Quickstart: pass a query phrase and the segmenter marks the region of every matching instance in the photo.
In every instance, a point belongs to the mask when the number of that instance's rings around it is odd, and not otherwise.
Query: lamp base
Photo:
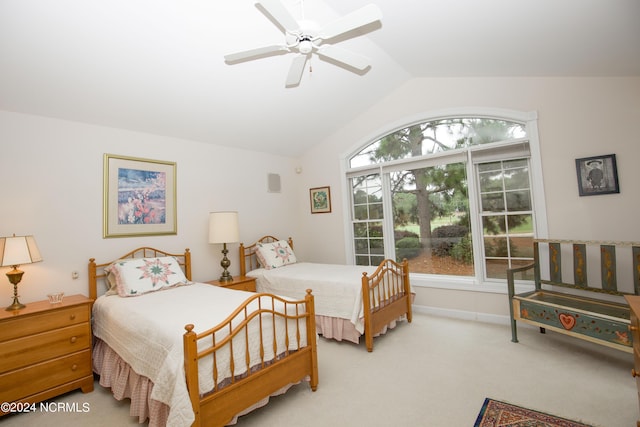
[[[222,255],[223,253],[223,258],[220,264],[223,269],[223,272],[219,280],[219,281],[224,283],[233,281],[233,278],[229,272],[228,269],[230,265],[230,261],[227,257],[228,250],[227,249],[226,243],[224,243],[223,246]]]
[[[233,277],[231,275],[228,271],[225,271],[221,276],[219,279],[219,282],[224,283],[233,281]],[[225,274],[226,272],[226,276]]]
[[[4,310],[8,311],[13,311],[21,309],[27,306],[20,303],[18,299],[18,295],[17,288],[18,284],[20,281],[24,272],[17,269],[15,265],[12,271],[5,273],[9,279],[10,283],[12,283],[14,288],[13,297],[13,304],[9,306]]]
[[[12,311],[19,310],[26,307],[25,305],[19,302],[17,298],[14,298],[13,304],[5,308],[7,309],[4,310],[8,311]]]

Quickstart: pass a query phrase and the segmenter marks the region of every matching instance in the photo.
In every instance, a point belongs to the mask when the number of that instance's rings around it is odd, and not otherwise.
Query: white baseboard
[[[434,315],[443,317],[447,317],[466,320],[475,320],[489,323],[502,324],[508,325],[511,322],[509,316],[484,313],[466,311],[462,310],[449,309],[436,307],[413,305],[412,309],[415,312]]]

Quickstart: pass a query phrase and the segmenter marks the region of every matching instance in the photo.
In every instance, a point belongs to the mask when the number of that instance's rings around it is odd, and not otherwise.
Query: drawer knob
[[[71,314],[70,316],[70,320],[74,320],[76,319],[76,315],[75,314]]]
[[[70,341],[71,343],[75,343],[77,342],[77,338],[78,337],[75,336],[71,337]]]
[[[633,332],[636,331],[640,330],[639,329],[636,325],[629,325],[629,330]]]
[[[77,364],[73,364],[71,368],[72,371],[76,371],[78,367]]]

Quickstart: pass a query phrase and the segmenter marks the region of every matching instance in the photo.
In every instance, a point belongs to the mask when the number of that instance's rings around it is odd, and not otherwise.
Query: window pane
[[[354,206],[354,219],[357,220],[364,220],[368,219],[368,207],[365,205],[361,205],[357,206]]]
[[[382,192],[382,184],[379,175],[373,174],[374,175],[363,176],[352,178],[351,182],[353,190],[352,194],[353,206],[353,231],[355,259],[357,265],[377,265],[375,264],[370,264],[382,254],[384,259],[383,223],[381,221],[383,217]]]
[[[500,212],[504,211],[504,196],[502,192],[498,193],[489,193],[481,195],[482,211],[485,212]]]
[[[463,118],[449,118],[426,122],[401,129],[374,142],[350,158],[350,167],[353,168],[412,157],[429,155],[472,146],[519,138],[527,137],[525,126],[519,123],[502,120],[477,117],[465,117]]]
[[[392,195],[395,249],[397,260],[408,259],[410,271],[416,273],[456,275],[468,276],[474,274],[472,249],[470,231],[468,194],[465,163],[452,163],[439,166],[407,170],[392,174],[391,187],[397,190]]]
[[[507,222],[508,232],[510,235],[521,234],[533,234],[533,219],[531,214],[523,214],[521,215],[507,215]]]
[[[533,228],[533,209],[530,186],[528,162],[526,159],[513,160],[487,163],[478,165],[477,168],[481,190],[481,200],[485,265],[486,278],[502,279],[506,278],[506,268],[528,262],[532,259],[534,229]],[[503,186],[502,190],[483,193],[484,189],[488,187],[495,191],[497,179],[486,179],[486,177],[496,177],[500,175]]]
[[[528,168],[518,168],[516,169],[506,169],[504,176],[504,185],[506,190],[519,189],[527,189],[530,187],[529,182],[529,175]]]
[[[480,187],[482,192],[497,191],[503,190],[503,174],[501,170],[496,171],[490,171],[484,172],[480,174]]]
[[[506,193],[507,207],[507,211],[528,211],[532,209],[531,202],[530,190],[523,190],[521,191],[514,191]]]
[[[375,204],[371,204],[369,207],[369,219],[382,219],[383,217],[383,207],[381,203],[377,203]]]
[[[522,265],[528,264],[533,257],[533,235],[529,236],[515,236],[510,238],[511,247],[511,251],[512,257],[517,258],[524,258]],[[515,260],[512,262],[514,266],[518,266],[517,260]]]
[[[371,239],[369,242],[370,248],[369,246],[369,250],[371,254],[384,255],[384,249],[383,240],[381,239]]]

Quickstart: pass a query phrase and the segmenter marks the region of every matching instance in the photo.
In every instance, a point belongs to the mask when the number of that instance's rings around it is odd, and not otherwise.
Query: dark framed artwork
[[[603,155],[576,159],[576,165],[579,193],[580,196],[587,196],[607,194],[618,193],[620,192],[615,154]]]
[[[103,220],[103,237],[129,237],[151,235],[166,235],[177,234],[176,199],[176,163],[170,162],[105,154],[104,159]]]
[[[310,196],[311,212],[312,214],[321,213],[331,213],[331,205],[330,186],[323,186],[325,187],[310,188]]]

